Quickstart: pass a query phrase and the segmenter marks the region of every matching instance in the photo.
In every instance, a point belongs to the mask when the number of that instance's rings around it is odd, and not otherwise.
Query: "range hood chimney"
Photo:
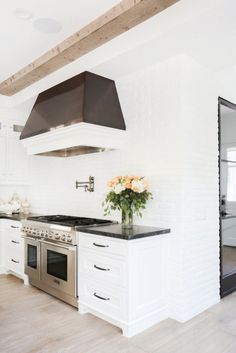
[[[84,72],[45,91],[39,94],[26,123],[20,137],[29,154],[66,157],[70,156],[122,148],[124,146],[126,134],[125,130],[126,128],[116,88],[114,81],[90,72]]]

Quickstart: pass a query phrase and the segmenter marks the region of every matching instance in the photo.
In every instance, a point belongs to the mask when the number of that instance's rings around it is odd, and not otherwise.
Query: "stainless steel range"
[[[26,220],[22,221],[22,230],[25,241],[25,272],[29,277],[30,284],[43,290],[78,308],[78,292],[77,275],[78,253],[77,249],[78,243],[78,230],[87,226],[92,226],[113,223],[110,221],[87,218],[75,217],[60,215],[47,216],[31,217]]]

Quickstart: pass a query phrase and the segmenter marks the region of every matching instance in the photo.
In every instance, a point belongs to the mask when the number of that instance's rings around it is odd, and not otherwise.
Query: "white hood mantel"
[[[127,140],[127,131],[86,123],[78,123],[66,127],[62,127],[48,132],[31,137],[21,140],[22,144],[26,147],[28,155],[38,155],[66,157],[76,155],[119,149],[124,148]]]
[[[45,91],[39,94],[26,123],[20,137],[22,144],[26,147],[28,154],[37,154],[51,156],[67,157],[71,156],[123,148],[125,143],[126,128],[115,84],[113,80],[88,72],[84,72]]]

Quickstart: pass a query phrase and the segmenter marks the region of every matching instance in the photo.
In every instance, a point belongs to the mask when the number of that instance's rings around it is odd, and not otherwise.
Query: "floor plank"
[[[0,353],[7,353],[197,353],[201,352],[208,353],[236,353],[236,293],[228,296],[218,304],[195,318],[184,324],[179,323],[169,319],[130,339],[123,337],[119,329],[89,314],[81,315],[72,307],[31,286],[24,286],[22,281],[12,275],[0,275]]]

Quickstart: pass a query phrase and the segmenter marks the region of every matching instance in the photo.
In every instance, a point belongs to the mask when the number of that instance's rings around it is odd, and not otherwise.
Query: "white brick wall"
[[[169,288],[170,316],[181,321],[187,320],[219,300],[219,258],[217,159],[217,87],[214,76],[184,56],[179,56],[116,81],[127,128],[130,133],[130,142],[125,150],[83,156],[66,159],[34,156],[31,161],[32,183],[29,189],[29,195],[33,211],[41,213],[59,213],[84,216],[103,217],[102,202],[107,191],[106,182],[113,176],[127,173],[145,175],[149,181],[155,199],[149,203],[142,219],[135,219],[136,223],[148,225],[170,227],[172,231],[169,241]],[[90,175],[95,176],[95,193],[89,193],[75,189],[75,180],[85,181]],[[110,215],[112,219],[120,220],[120,213]]]
[[[33,183],[31,197],[34,210],[45,212],[58,212],[79,215],[103,217],[103,212],[101,204],[107,190],[107,181],[113,176],[127,173],[145,175],[149,181],[155,199],[149,203],[143,218],[136,222],[154,225],[164,225],[169,226],[170,214],[175,217],[176,207],[173,203],[173,194],[169,191],[180,192],[176,187],[176,176],[171,171],[175,166],[176,161],[172,154],[178,150],[178,141],[176,137],[178,126],[177,121],[178,117],[176,112],[180,111],[179,81],[176,77],[177,60],[174,60],[164,64],[144,71],[135,76],[127,77],[117,82],[118,90],[127,127],[130,134],[130,142],[125,150],[62,159],[47,157],[34,157],[32,162]],[[95,193],[86,193],[82,190],[75,190],[75,180],[87,180],[89,175],[95,176]],[[120,214],[113,214],[112,218],[119,219]],[[168,73],[170,79],[166,79]]]
[[[173,316],[179,320],[184,321],[194,316],[219,300],[219,253],[218,204],[218,164],[217,157],[218,153],[217,146],[217,103],[218,84],[214,75],[188,58],[183,58],[182,64],[181,127],[181,138],[182,150],[181,154],[182,182],[181,190],[182,194],[180,203],[182,208],[181,223],[181,232],[177,235],[176,243],[171,243],[172,255],[176,254],[172,270],[176,277],[176,288],[172,297]]]
[[[21,104],[13,107],[9,97],[0,96],[0,123],[3,124],[7,122],[11,121],[18,124],[24,125],[25,122],[35,101],[35,98],[32,98]],[[21,199],[25,199],[29,194],[29,186],[11,185],[6,186],[0,184],[0,201],[8,202],[11,197],[16,191]]]

